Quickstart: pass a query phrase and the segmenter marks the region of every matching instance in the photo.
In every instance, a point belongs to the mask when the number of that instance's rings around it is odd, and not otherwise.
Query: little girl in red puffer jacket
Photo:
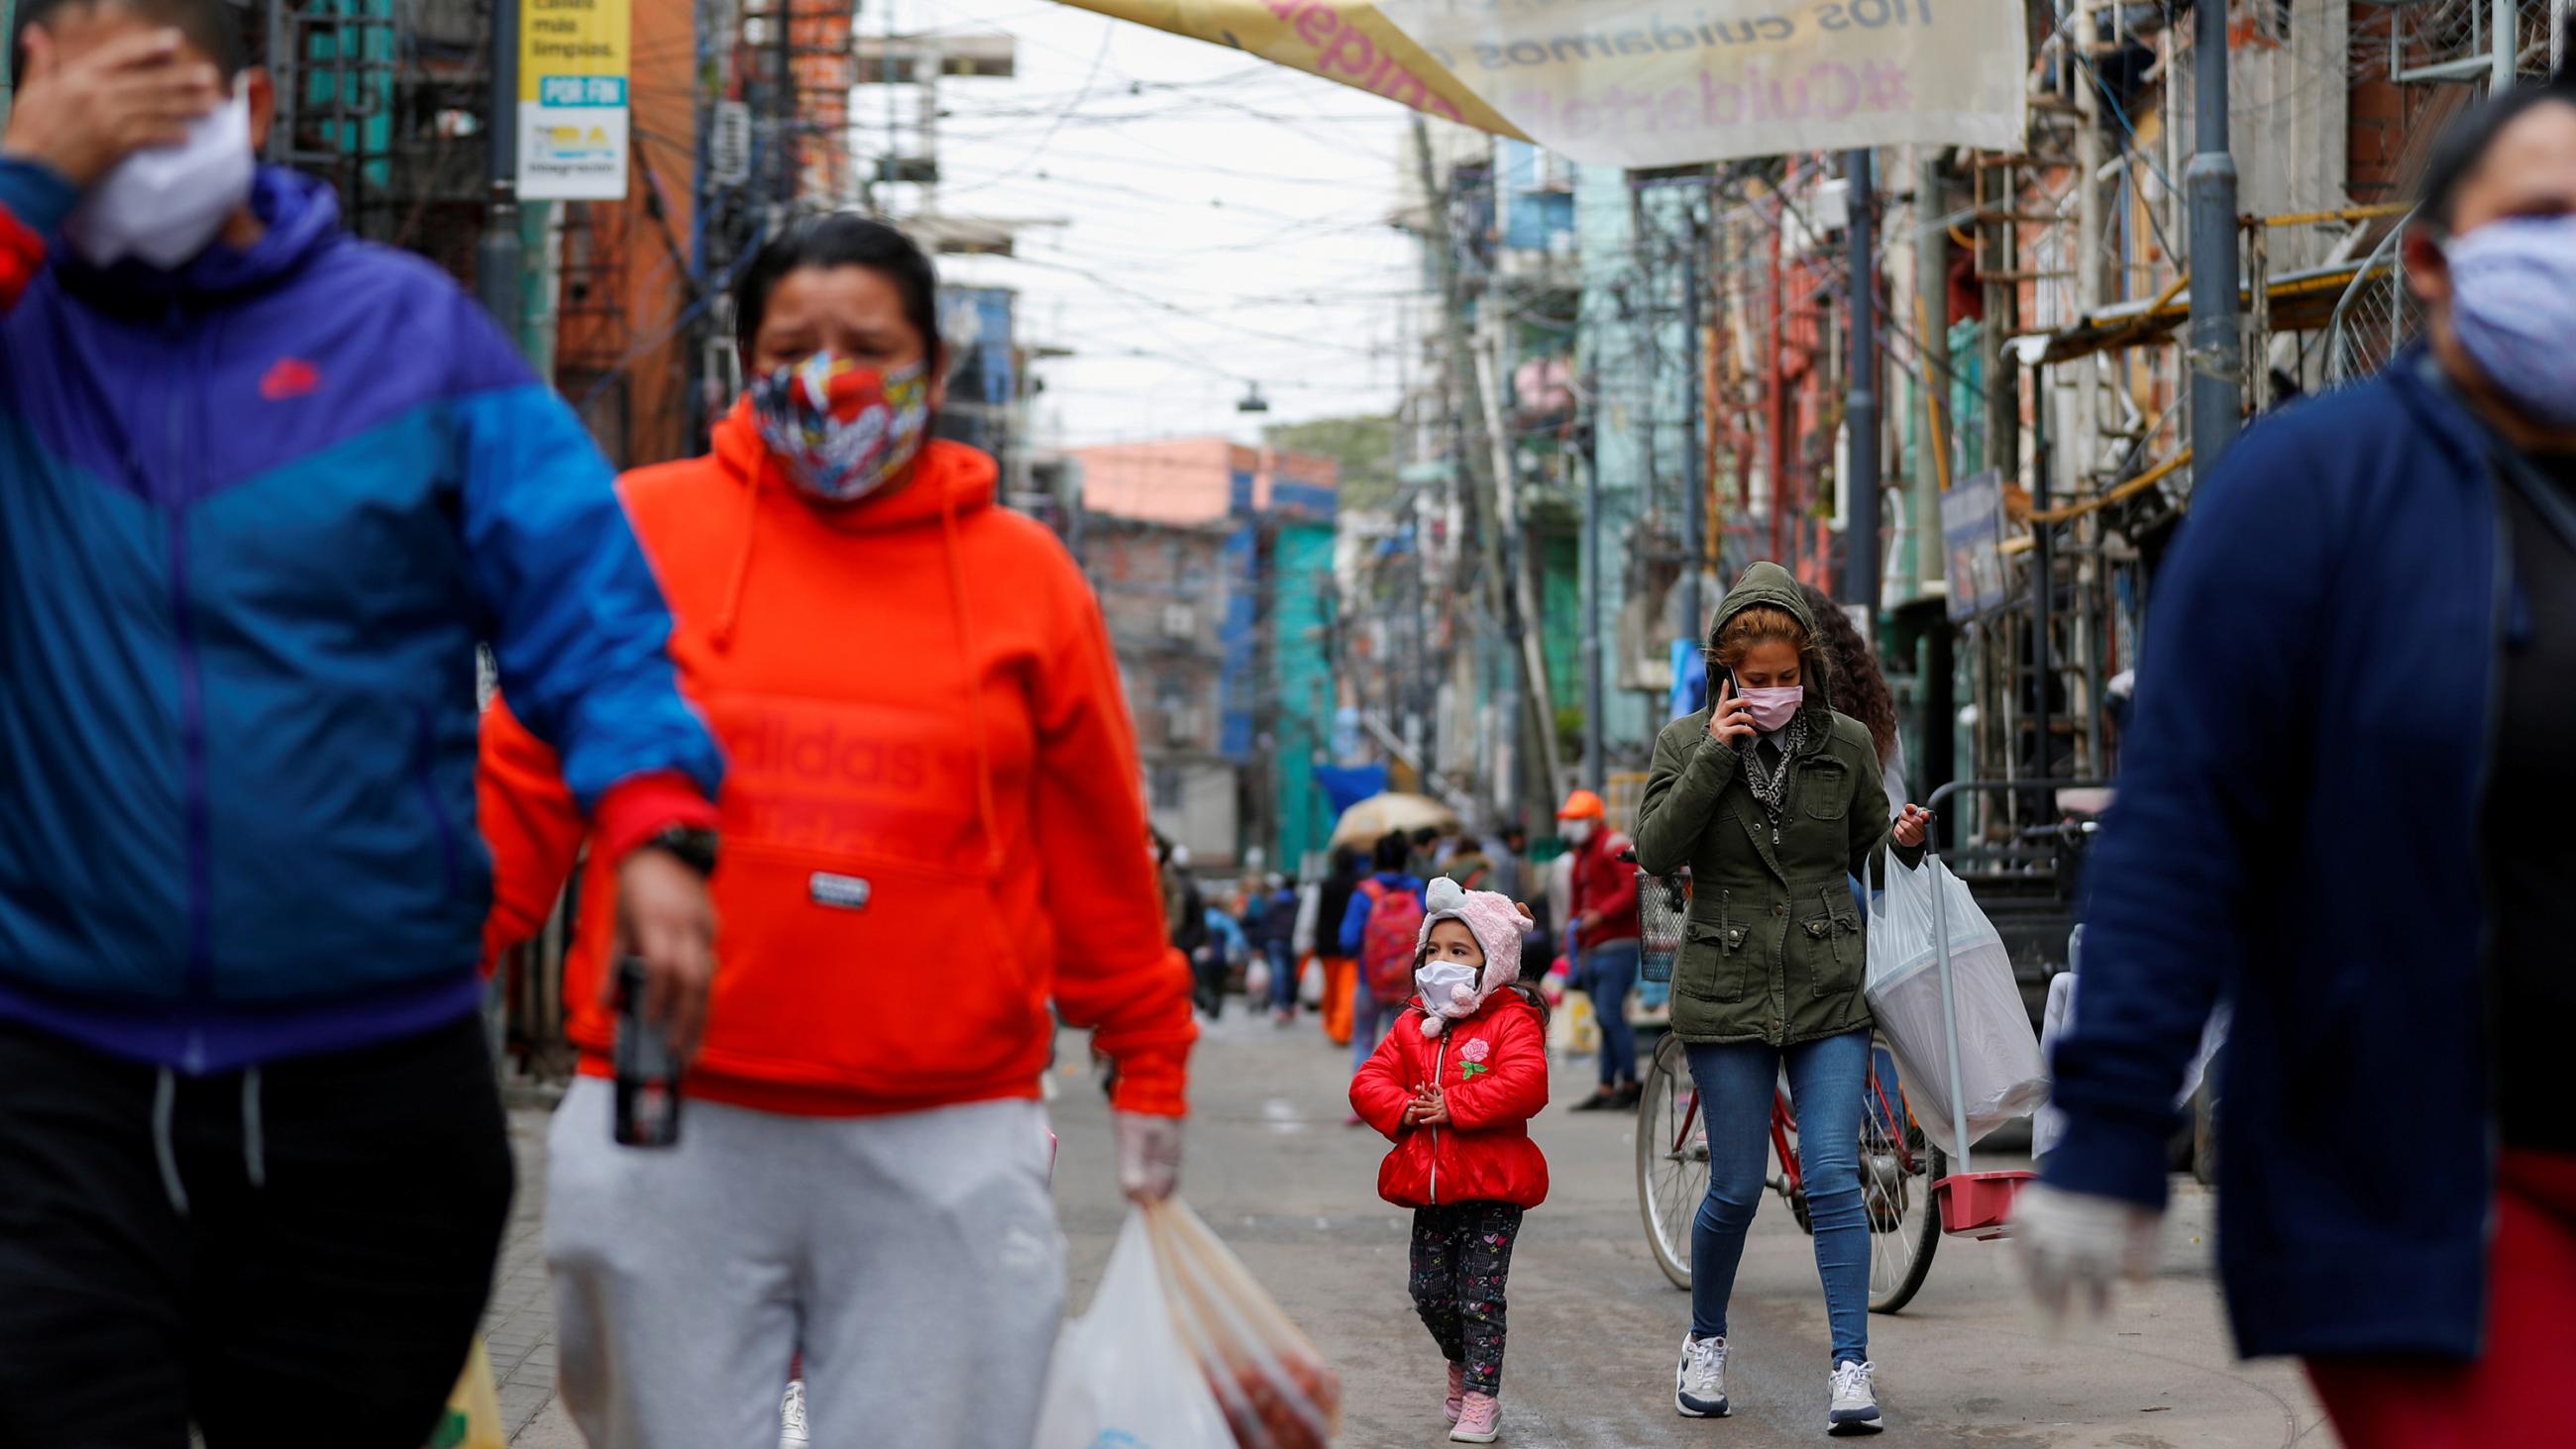
[[[1527,912],[1499,893],[1467,891],[1449,880],[1434,880],[1427,894],[1414,978],[1419,992],[1353,1082],[1349,1095],[1355,1114],[1395,1143],[1379,1171],[1379,1194],[1389,1202],[1414,1208],[1410,1289],[1418,1312],[1447,1359],[1446,1413],[1453,1442],[1492,1443],[1499,1437],[1499,1382],[1505,1343],[1505,1290],[1511,1254],[1525,1210],[1543,1203],[1549,1186],[1546,1162],[1526,1126],[1548,1103],[1545,1006],[1536,993],[1516,982]]]

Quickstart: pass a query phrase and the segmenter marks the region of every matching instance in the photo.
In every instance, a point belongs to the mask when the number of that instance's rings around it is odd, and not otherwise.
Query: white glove
[[[2050,1330],[2062,1327],[2071,1310],[2081,1308],[2089,1318],[2106,1313],[2114,1278],[2145,1282],[2157,1265],[2162,1214],[2119,1198],[2065,1191],[2034,1182],[2018,1193],[2009,1223],[2035,1304]]]
[[[1142,1204],[1168,1198],[1176,1188],[1182,1148],[1182,1119],[1121,1111],[1112,1114],[1120,1188],[1129,1199]]]

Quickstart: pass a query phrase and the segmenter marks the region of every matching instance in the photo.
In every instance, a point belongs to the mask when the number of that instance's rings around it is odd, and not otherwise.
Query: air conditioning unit
[[[1163,630],[1165,637],[1173,639],[1194,639],[1197,633],[1196,614],[1194,608],[1185,604],[1167,604],[1163,613]]]
[[[1165,729],[1165,745],[1172,747],[1191,747],[1197,744],[1200,736],[1199,711],[1194,707],[1180,707],[1167,710],[1164,715]]]

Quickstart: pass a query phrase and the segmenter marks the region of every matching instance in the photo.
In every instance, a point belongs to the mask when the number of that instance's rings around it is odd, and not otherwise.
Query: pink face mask
[[[1749,688],[1738,691],[1740,697],[1749,703],[1752,722],[1759,731],[1770,733],[1784,727],[1804,704],[1804,686],[1772,688]]]

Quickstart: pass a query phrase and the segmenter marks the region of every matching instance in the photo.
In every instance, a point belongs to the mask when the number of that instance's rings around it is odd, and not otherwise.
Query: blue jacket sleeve
[[[1338,938],[1341,956],[1348,958],[1359,954],[1365,931],[1365,924],[1373,903],[1367,892],[1354,890],[1339,928]]]
[[[698,713],[681,696],[667,650],[672,618],[616,494],[613,473],[568,405],[529,376],[497,329],[476,311],[459,326],[468,380],[451,405],[463,500],[463,534],[505,693],[515,713],[562,761],[564,782],[586,812],[614,785],[641,776],[680,771],[714,800],[723,773],[719,751]]]
[[[79,194],[68,180],[44,165],[20,158],[0,157],[0,312],[10,310],[57,242],[60,229],[77,203]]]
[[[2160,578],[2140,665],[2134,725],[2125,740],[2119,794],[2087,874],[2092,883],[2077,1022],[2056,1047],[2054,1101],[2068,1116],[2068,1132],[2043,1166],[2054,1186],[2159,1207],[2166,1196],[2165,1146],[2173,1127],[2173,1103],[2222,986],[2237,976],[2252,882],[2290,829],[2295,773],[2270,764],[2289,755],[2315,693],[2313,661],[2344,523],[2329,500],[2331,470],[2347,464],[2333,439],[2316,437],[2295,411],[2247,432],[2203,489]]]

